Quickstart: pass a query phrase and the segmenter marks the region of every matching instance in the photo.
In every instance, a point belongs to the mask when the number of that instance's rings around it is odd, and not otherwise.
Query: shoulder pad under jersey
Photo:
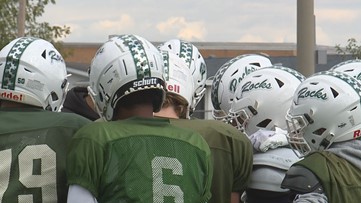
[[[255,153],[253,157],[253,165],[264,165],[276,168],[278,169],[287,170],[291,167],[291,165],[300,160],[293,151],[292,149],[288,148],[275,148],[277,149],[272,149],[268,151],[265,153]]]
[[[283,188],[287,188],[291,190],[295,191],[300,194],[311,193],[311,192],[316,193],[323,193],[323,189],[321,184],[318,179],[314,174],[313,172],[306,168],[301,166],[295,165],[296,166],[291,166],[291,168],[287,171],[286,175],[281,184],[282,189]]]

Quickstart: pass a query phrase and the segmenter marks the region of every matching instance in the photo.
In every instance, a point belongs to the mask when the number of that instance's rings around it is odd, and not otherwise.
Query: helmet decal
[[[305,88],[300,89],[297,94],[298,95],[297,100],[299,100],[301,98],[314,98],[323,100],[327,100],[328,99],[327,95],[328,94],[324,92],[324,88],[323,88],[316,90],[309,90],[308,87],[303,87]]]
[[[243,80],[244,77],[254,71],[257,70],[254,66],[245,66],[244,69],[244,71],[242,75],[238,78],[233,78],[230,82],[228,86],[230,92],[234,93],[236,90],[237,86],[241,80]]]
[[[218,92],[219,84],[221,81],[221,79],[229,67],[240,59],[245,57],[249,55],[240,55],[238,56],[233,58],[222,65],[215,75],[212,86],[211,91],[211,99],[215,109],[221,109],[218,96]],[[247,65],[245,68],[244,66],[244,72],[241,77],[237,78],[233,78],[229,83],[228,87],[230,91],[234,93],[239,82],[247,75],[252,72],[256,70],[253,66],[248,67]]]
[[[36,40],[36,38],[32,38],[28,37],[29,38],[22,38],[16,42],[9,52],[9,53],[6,59],[6,63],[4,69],[2,87],[4,89],[8,89],[13,90],[15,89],[15,85],[18,67],[19,67],[20,59],[25,50],[32,42]]]
[[[182,58],[184,58],[186,63],[187,63],[187,66],[190,67],[192,59],[193,52],[193,48],[192,44],[188,43],[182,41],[180,45],[180,53],[179,57]]]
[[[124,41],[124,45],[128,46],[133,58],[135,65],[138,79],[141,79],[145,77],[151,77],[150,67],[154,65],[155,64],[150,64],[150,63],[145,52],[142,42],[133,35],[122,35],[118,37],[120,38]]]
[[[262,89],[271,89],[273,88],[271,83],[267,81],[269,80],[268,79],[264,79],[262,82],[258,82],[254,83],[253,81],[247,81],[241,88],[241,93],[248,92],[253,90]]]

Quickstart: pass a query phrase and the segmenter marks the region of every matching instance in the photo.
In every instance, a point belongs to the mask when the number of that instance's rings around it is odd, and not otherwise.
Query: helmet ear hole
[[[64,79],[63,84],[62,82],[61,87],[62,89],[66,87],[68,83],[67,79]]]
[[[270,124],[272,120],[270,119],[266,119],[257,124],[257,127],[264,128],[266,128],[269,124],[269,122]]]
[[[284,85],[284,84],[285,83],[280,80],[276,78],[275,79],[277,83],[280,88]]]
[[[332,93],[335,99],[338,95],[340,94],[335,90],[336,89],[330,88]]]
[[[26,68],[24,68],[24,71],[26,71],[30,73],[32,73],[32,71]]]
[[[57,94],[55,93],[57,92],[51,92],[52,101],[57,101],[59,98]]]
[[[316,130],[313,132],[313,134],[321,136],[326,130],[326,128],[320,128]]]
[[[99,99],[102,103],[103,101],[103,97],[101,92],[99,92]]]
[[[46,50],[44,50],[41,55],[45,60],[46,58]]]

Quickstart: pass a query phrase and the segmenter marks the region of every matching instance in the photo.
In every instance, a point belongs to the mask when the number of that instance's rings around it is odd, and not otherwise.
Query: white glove
[[[250,136],[249,137],[250,140],[253,145],[253,147],[256,151],[265,152],[270,149],[274,149],[281,146],[285,146],[289,144],[288,143],[286,135],[287,131],[281,129],[276,127],[276,130],[274,131],[262,129],[259,130]]]

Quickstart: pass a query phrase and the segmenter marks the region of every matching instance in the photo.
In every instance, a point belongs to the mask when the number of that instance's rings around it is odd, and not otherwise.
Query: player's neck
[[[93,101],[94,100],[92,100],[90,95],[86,95],[88,96],[85,96],[85,100],[88,106],[95,111],[97,111],[95,109],[95,105]]]
[[[151,103],[149,104],[135,105],[131,107],[125,108],[120,107],[116,113],[115,118],[115,120],[119,120],[126,119],[131,117],[135,117],[152,118],[153,116],[153,106]]]
[[[0,108],[39,108],[41,107],[36,107],[31,105],[15,102],[5,100],[1,100],[0,103]]]
[[[154,116],[158,117],[162,117],[169,118],[179,119],[179,117],[172,106],[167,106],[169,107],[163,107],[159,112],[155,113],[154,112]]]

